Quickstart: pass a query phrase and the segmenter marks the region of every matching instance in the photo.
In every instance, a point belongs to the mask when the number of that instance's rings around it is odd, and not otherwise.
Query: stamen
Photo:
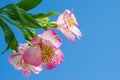
[[[48,63],[51,59],[52,57],[53,59],[55,52],[54,54],[55,51],[52,47],[48,46],[42,46],[41,48],[42,54],[42,58],[43,62]]]
[[[70,27],[73,25],[77,24],[76,23],[73,17],[71,17],[67,20]]]

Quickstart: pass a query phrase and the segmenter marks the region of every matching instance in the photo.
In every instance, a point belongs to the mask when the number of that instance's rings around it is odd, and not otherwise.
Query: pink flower
[[[25,44],[21,44],[18,49],[19,49],[19,52],[11,55],[9,58],[9,62],[15,67],[15,69],[19,70],[23,70],[22,71],[25,77],[29,77],[30,75],[30,71],[31,69],[34,73],[39,74],[40,71],[42,71],[42,69],[41,65],[43,64],[46,68],[50,70],[56,67],[57,67],[57,65],[64,61],[64,55],[63,55],[61,50],[59,48],[62,43],[61,39],[59,37],[55,31],[53,30],[46,30],[46,31],[36,37],[31,40],[31,45]]]
[[[54,30],[46,30],[46,31],[39,35],[38,36],[38,37],[32,39],[31,41],[32,45],[37,46],[39,45],[41,50],[42,65],[43,64],[48,70],[49,68],[49,70],[54,68],[64,60],[64,56],[60,50],[58,49],[60,46],[62,42],[58,35],[57,34]]]
[[[28,78],[30,75],[30,68],[35,74],[39,74],[40,71],[42,71],[42,67],[40,66],[35,67],[35,66],[28,64],[25,63],[22,57],[23,57],[23,54],[19,53],[14,53],[16,54],[12,54],[9,58],[9,62],[16,68],[14,69],[21,70],[22,70],[24,76]]]
[[[57,23],[58,27],[57,28],[70,40],[74,42],[75,40],[75,36],[71,33],[73,33],[79,38],[80,38],[82,34],[81,33],[79,29],[77,28],[78,24],[78,23],[73,13],[69,10],[66,10],[61,14],[60,15],[58,18]]]

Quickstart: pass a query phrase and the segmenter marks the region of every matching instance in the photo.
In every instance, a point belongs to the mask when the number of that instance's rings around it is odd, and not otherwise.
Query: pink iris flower
[[[60,15],[58,18],[57,23],[58,27],[57,28],[70,40],[74,42],[75,40],[75,35],[74,37],[73,32],[79,39],[82,35],[79,29],[77,28],[78,24],[78,23],[74,15],[71,11],[67,9],[68,10],[66,10],[61,14]]]

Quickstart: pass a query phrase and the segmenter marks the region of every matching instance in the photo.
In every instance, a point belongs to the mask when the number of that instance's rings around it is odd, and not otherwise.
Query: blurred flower
[[[38,36],[38,37],[32,39],[31,41],[32,45],[37,46],[39,45],[41,50],[41,53],[42,63],[46,68],[50,70],[51,69],[52,69],[62,62],[64,60],[64,56],[60,50],[59,49],[59,48],[62,43],[61,39],[59,37],[55,31],[53,30],[46,30],[46,31],[39,35]]]
[[[40,71],[42,71],[42,69],[41,65],[43,65],[48,69],[50,70],[56,67],[57,67],[57,65],[61,63],[62,61],[63,63],[64,57],[64,56],[59,48],[62,43],[61,39],[59,37],[55,31],[53,30],[46,30],[46,31],[36,37],[31,40],[31,45],[25,44],[20,44],[19,49],[18,47],[19,52],[11,55],[9,58],[9,62],[15,67],[15,69],[19,70],[23,70],[22,71],[25,77],[29,77],[30,75],[30,68],[34,73],[39,74]]]
[[[68,10],[66,10],[61,14],[60,15],[58,18],[57,23],[58,27],[57,28],[70,40],[74,42],[75,40],[75,36],[71,33],[73,33],[79,38],[80,38],[82,34],[81,33],[79,29],[77,28],[78,24],[78,23],[74,15],[71,11],[67,9]]]

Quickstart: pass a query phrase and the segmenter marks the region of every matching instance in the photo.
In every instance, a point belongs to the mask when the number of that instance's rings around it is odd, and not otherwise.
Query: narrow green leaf
[[[30,10],[34,8],[39,5],[42,1],[43,0],[21,0],[21,1],[17,3],[18,7],[19,7],[27,11],[28,10]]]
[[[1,19],[0,20],[0,25],[4,33],[6,44],[7,42],[7,48],[5,49],[6,50],[1,53],[4,54],[9,48],[15,51],[17,51],[17,48],[18,44],[14,34],[12,31],[5,22]]]
[[[26,29],[22,29],[20,30],[24,36],[24,37],[27,41],[31,41],[32,38],[37,36],[35,30],[31,28],[24,28]]]
[[[24,20],[25,18],[27,23],[29,23],[26,25],[30,25],[27,27],[40,28],[40,26],[34,18],[25,11],[19,8],[19,9],[21,13],[24,18]]]
[[[34,18],[25,11],[22,9],[18,7],[13,4],[8,5],[6,6],[9,10],[10,12],[8,13],[11,13],[11,11],[17,20],[23,27],[24,29],[25,26],[33,28],[41,28],[41,27]]]
[[[1,9],[0,7],[0,13],[4,12],[3,11],[2,7]]]
[[[3,16],[0,16],[0,18],[11,24],[16,27],[20,29],[23,27],[19,24],[17,23],[16,23],[11,20],[10,20],[7,18]]]
[[[30,41],[32,38],[28,32],[22,30],[22,33],[24,37],[27,41]]]
[[[9,9],[8,10],[7,14],[9,14],[14,13],[11,15],[14,15],[19,22],[23,25],[27,23],[26,22],[24,18],[20,12],[17,6],[16,8],[16,5],[12,4],[11,4],[8,5],[4,7]],[[10,16],[10,18],[11,18],[11,17]]]
[[[15,20],[13,21],[18,21],[17,17],[16,17],[12,11],[7,11],[6,13],[10,19]]]
[[[50,12],[46,14],[42,13],[34,15],[31,15],[35,18],[42,18],[54,16],[55,15],[60,13],[56,11],[51,11],[53,12]]]
[[[32,38],[36,36],[37,36],[34,29],[27,29],[27,31],[30,35]]]

